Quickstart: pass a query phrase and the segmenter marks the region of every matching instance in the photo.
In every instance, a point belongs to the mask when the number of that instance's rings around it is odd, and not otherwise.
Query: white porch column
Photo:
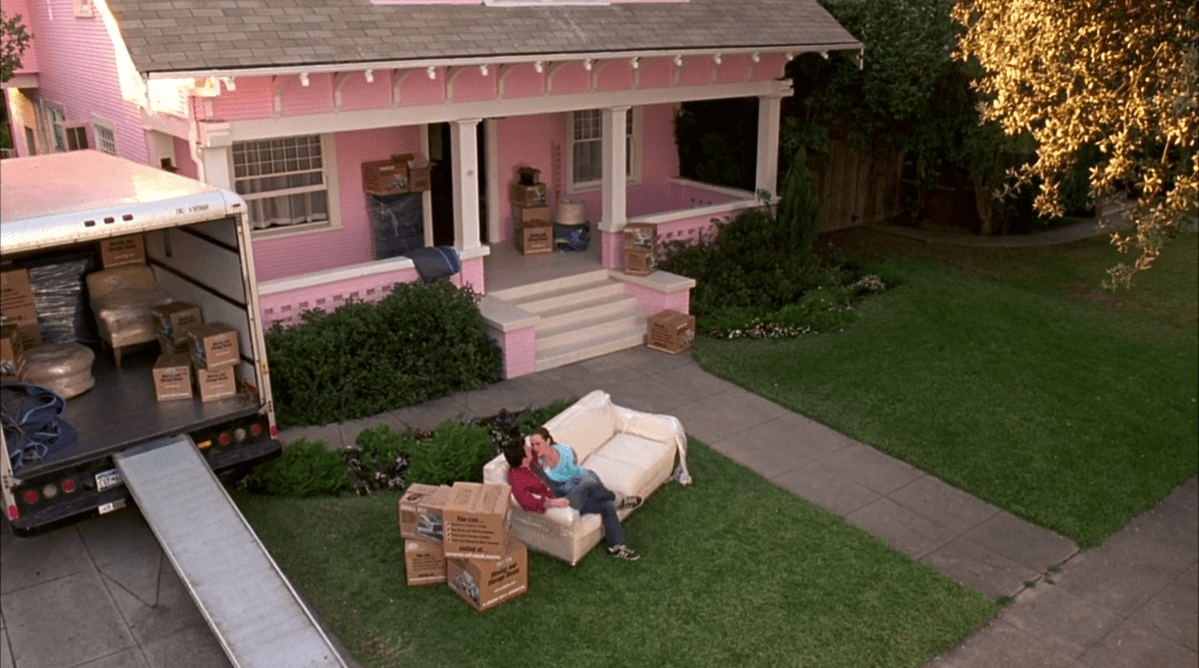
[[[617,233],[622,231],[627,221],[627,174],[626,167],[627,157],[626,120],[630,107],[622,106],[602,109],[602,152],[603,158],[602,195],[603,217],[599,227],[602,232]]]
[[[755,191],[766,190],[773,196],[777,196],[778,180],[779,141],[781,114],[781,99],[793,93],[788,80],[785,86],[775,86],[770,94],[758,97],[758,135]]]
[[[230,170],[232,141],[229,123],[199,123],[197,140],[199,180],[218,187],[233,190],[233,177]]]
[[[480,248],[479,227],[478,158],[477,135],[477,126],[481,118],[454,120],[451,125],[451,149],[453,157],[454,174],[452,180],[455,246],[461,250]]]

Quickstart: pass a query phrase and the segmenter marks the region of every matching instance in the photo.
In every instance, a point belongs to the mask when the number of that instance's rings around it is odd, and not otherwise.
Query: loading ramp
[[[119,473],[156,537],[234,666],[241,668],[348,668],[344,661],[259,540],[200,453],[190,436],[182,435],[151,442],[114,456]]]

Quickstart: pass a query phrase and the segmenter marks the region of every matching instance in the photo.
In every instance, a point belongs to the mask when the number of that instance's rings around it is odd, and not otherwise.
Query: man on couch
[[[583,514],[600,514],[609,553],[618,558],[630,561],[638,560],[640,555],[625,544],[625,535],[617,513],[617,509],[634,508],[642,503],[640,497],[623,497],[618,507],[616,494],[604,486],[594,472],[580,469],[583,474],[572,478],[567,485],[554,484],[563,494],[558,496],[550,485],[554,481],[546,476],[537,462],[537,457],[532,448],[519,440],[512,440],[504,446],[503,451],[509,465],[508,479],[513,495],[525,511],[540,513],[551,507],[571,507]],[[536,445],[539,439],[549,447],[566,447],[554,444],[544,428],[539,428],[530,439]],[[574,455],[566,448],[572,463]]]

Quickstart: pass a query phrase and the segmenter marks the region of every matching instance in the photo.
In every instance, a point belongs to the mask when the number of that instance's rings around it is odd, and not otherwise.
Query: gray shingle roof
[[[491,7],[480,4],[420,5],[376,5],[367,0],[108,0],[136,66],[141,72],[195,71],[409,60],[448,59],[477,56],[532,56],[546,54],[816,45],[858,47],[857,41],[814,0],[692,0],[686,3],[617,4],[604,6]]]

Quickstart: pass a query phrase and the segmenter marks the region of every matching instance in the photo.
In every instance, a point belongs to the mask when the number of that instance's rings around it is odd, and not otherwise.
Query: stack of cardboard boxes
[[[624,243],[625,273],[635,275],[647,275],[655,270],[657,249],[656,242],[656,225],[644,223],[628,223],[624,231]]]
[[[191,366],[189,330],[194,327],[203,324],[201,309],[196,305],[185,302],[172,302],[151,309],[156,321],[157,340],[160,346],[160,355],[153,366],[153,376],[157,400],[162,401],[181,399],[189,399],[193,396]]]
[[[202,402],[211,402],[237,395],[236,369],[240,361],[240,353],[237,330],[227,324],[215,322],[206,324],[197,325],[187,329],[192,367],[196,375],[196,386]]]
[[[411,485],[398,503],[399,531],[404,541],[405,568],[409,586],[444,583],[477,610],[487,610],[524,593],[528,584],[528,565],[527,548],[508,534],[507,528],[510,488],[506,485],[457,482],[452,486]]]
[[[364,193],[379,196],[388,196],[429,190],[431,186],[431,166],[428,159],[409,153],[392,155],[390,160],[370,161],[361,163]]]
[[[518,171],[518,181],[512,185],[510,193],[515,246],[524,255],[553,252],[553,223],[547,199],[546,185],[539,181],[539,170],[522,166]]]

